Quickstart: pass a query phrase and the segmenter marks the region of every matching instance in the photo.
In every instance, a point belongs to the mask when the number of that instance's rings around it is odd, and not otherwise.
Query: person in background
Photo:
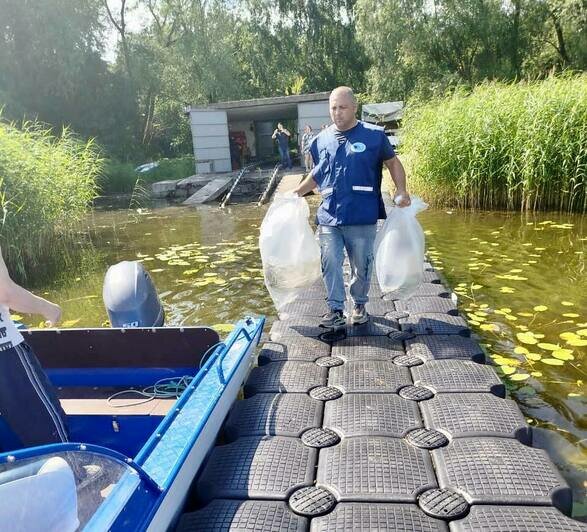
[[[313,140],[314,134],[309,124],[304,127],[304,133],[301,140],[301,153],[303,154],[306,173],[310,172],[313,166],[312,158],[309,150],[310,150],[311,141]]]
[[[10,310],[44,316],[49,327],[54,325],[61,319],[61,308],[57,305],[31,293],[14,282],[10,276],[0,250],[0,412],[3,419],[25,447],[68,441],[68,433],[65,422],[66,417],[55,391],[30,346],[25,342],[23,337],[11,319]]]
[[[387,167],[396,186],[395,202],[400,207],[409,206],[411,201],[407,191],[405,171],[381,127],[356,120],[357,103],[352,90],[348,87],[339,87],[332,91],[329,99],[330,113],[333,124],[321,132],[311,143],[310,152],[315,166],[307,177],[293,192],[302,197],[317,186],[323,199],[317,211],[318,234],[320,242],[323,278],[326,288],[329,312],[324,315],[319,325],[325,328],[339,328],[347,325],[344,313],[346,298],[343,274],[344,249],[348,255],[351,268],[350,294],[354,303],[351,319],[352,324],[364,324],[369,320],[365,305],[368,301],[368,294],[372,272],[374,244],[377,220],[386,217],[381,191],[382,171],[383,164]]]
[[[289,141],[291,134],[288,130],[284,128],[283,124],[280,121],[277,126],[272,135],[273,139],[277,140],[281,163],[284,168],[290,169],[292,168],[292,164],[289,152]]]

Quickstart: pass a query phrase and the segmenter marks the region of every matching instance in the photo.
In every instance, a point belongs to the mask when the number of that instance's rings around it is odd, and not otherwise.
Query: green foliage
[[[513,0],[509,3],[498,0],[437,0],[433,2],[422,0],[391,0],[384,2],[376,0],[358,0],[356,6],[358,38],[371,62],[368,72],[368,91],[374,100],[405,99],[416,94],[426,97],[437,95],[458,85],[470,87],[487,79],[511,80],[524,78],[535,79],[569,68],[581,71],[587,67],[587,6],[583,0]]]
[[[121,194],[132,193],[136,186],[139,179],[138,174],[134,171],[135,165],[130,163],[111,160],[106,160],[102,171],[98,179],[100,193],[104,195],[111,194]]]
[[[184,156],[171,159],[164,158],[158,161],[159,165],[155,168],[146,172],[139,173],[135,172],[136,164],[122,162],[114,160],[107,160],[102,171],[98,181],[101,194],[125,194],[134,192],[137,187],[163,180],[182,179],[194,174],[195,162],[193,156]]]
[[[195,171],[195,162],[193,156],[185,156],[172,159],[163,159],[159,160],[159,166],[148,172],[142,175],[141,179],[149,183],[163,180],[174,179],[182,179],[193,175]]]
[[[402,151],[406,152],[411,172],[411,188],[431,201],[478,208],[502,208],[527,210],[554,209],[585,212],[587,205],[587,75],[567,75],[538,82],[509,84],[495,82],[478,85],[469,95],[459,90],[450,96],[426,102],[411,102],[404,117],[404,126]]]
[[[81,141],[66,129],[56,138],[46,128],[38,123],[27,123],[20,129],[11,124],[0,122],[0,205],[3,215],[0,231],[0,240],[4,257],[17,276],[22,279],[32,272],[47,270],[53,258],[60,255],[71,255],[77,239],[76,233],[96,194],[95,180],[101,170],[102,162],[94,143]]]
[[[85,138],[95,138],[112,160],[134,163],[181,156],[192,151],[191,132],[184,110],[189,104],[201,105],[222,101],[331,90],[335,85],[351,85],[365,102],[434,97],[461,86],[468,89],[486,80],[539,79],[566,69],[584,70],[587,66],[587,7],[584,0],[434,0],[293,0],[137,0],[122,2],[111,0],[26,0],[3,0],[0,4],[0,105],[6,117],[19,122],[33,117],[51,125],[56,133],[65,125]],[[109,165],[101,189],[126,191],[136,182],[127,168]],[[105,60],[105,51],[114,34],[117,38],[114,62]]]

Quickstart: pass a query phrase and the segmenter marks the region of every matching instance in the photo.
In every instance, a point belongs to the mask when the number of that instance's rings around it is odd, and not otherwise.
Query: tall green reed
[[[402,152],[406,154],[411,181],[411,189],[435,204],[475,208],[535,210],[549,209],[584,212],[587,206],[587,74],[553,77],[540,81],[508,84],[489,81],[476,87],[469,93],[458,91],[449,96],[425,102],[409,102],[404,118]]]
[[[70,131],[66,129],[58,136],[53,136],[45,126],[34,122],[25,123],[20,127],[0,121],[0,242],[3,254],[13,274],[22,281],[33,275],[42,275],[65,264],[74,256],[83,238],[80,232],[80,225],[96,195],[96,179],[100,172],[103,162],[93,141],[82,142]]]

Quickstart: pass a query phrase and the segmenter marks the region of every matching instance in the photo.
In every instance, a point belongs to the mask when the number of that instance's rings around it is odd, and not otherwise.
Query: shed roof
[[[300,103],[318,102],[328,100],[330,92],[315,93],[254,99],[246,100],[211,103],[203,106],[190,106],[189,111],[226,110],[229,120],[239,120],[254,119],[258,120],[278,118],[293,118],[297,117],[297,105]]]

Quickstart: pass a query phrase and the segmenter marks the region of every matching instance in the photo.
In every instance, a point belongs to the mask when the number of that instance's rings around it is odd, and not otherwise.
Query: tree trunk
[[[549,13],[551,18],[552,18],[557,38],[557,50],[561,58],[563,65],[570,65],[570,59],[567,52],[561,22],[557,12],[554,10],[550,10]]]
[[[515,78],[519,79],[521,71],[519,46],[520,48],[520,24],[521,4],[521,0],[513,0],[514,11],[513,16],[512,39],[511,64]]]

